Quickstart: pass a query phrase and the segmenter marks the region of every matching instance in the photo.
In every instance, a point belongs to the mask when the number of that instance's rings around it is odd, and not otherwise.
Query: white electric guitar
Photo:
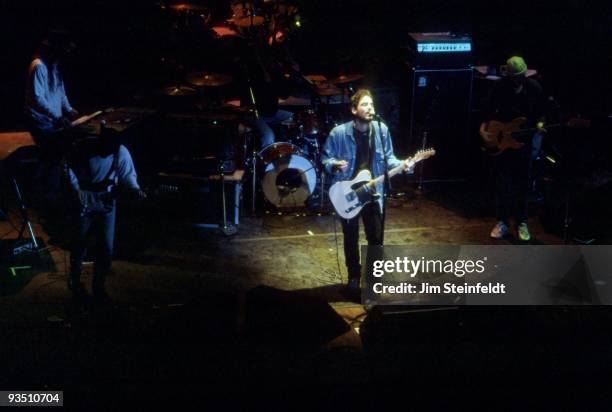
[[[341,181],[332,185],[329,191],[330,200],[339,216],[346,219],[350,219],[358,215],[363,207],[367,204],[381,197],[376,193],[375,188],[377,184],[383,182],[384,174],[373,180],[369,170],[361,170],[353,180],[347,181]],[[416,152],[414,156],[407,159],[400,165],[394,168],[387,173],[390,178],[403,171],[408,169],[420,161],[435,155],[435,149],[431,148]]]

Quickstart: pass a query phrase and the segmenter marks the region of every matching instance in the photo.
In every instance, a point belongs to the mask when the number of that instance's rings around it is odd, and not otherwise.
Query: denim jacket
[[[335,127],[330,133],[323,148],[322,159],[321,159],[327,173],[332,175],[332,184],[341,181],[350,180],[355,173],[356,163],[356,143],[353,133],[355,122],[351,121]],[[375,144],[374,159],[370,159],[372,178],[375,178],[384,174],[384,153],[386,153],[388,170],[400,165],[403,162],[395,157],[388,127],[383,123],[379,129],[378,122],[373,121],[370,125],[374,128]],[[332,172],[332,166],[334,161],[345,160],[349,163],[346,171],[340,171]],[[384,192],[384,186],[382,182],[376,185],[376,192],[382,195]],[[378,201],[382,211],[382,203],[383,195]],[[382,143],[380,130],[382,129]]]

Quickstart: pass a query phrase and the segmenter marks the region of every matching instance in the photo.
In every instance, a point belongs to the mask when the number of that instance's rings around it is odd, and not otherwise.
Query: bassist
[[[522,57],[514,56],[507,60],[506,76],[497,84],[490,97],[484,122],[480,125],[480,133],[485,145],[498,138],[488,131],[489,121],[496,120],[503,122],[509,122],[520,117],[527,118],[526,127],[537,128],[535,134],[524,140],[520,148],[513,150],[507,150],[495,158],[495,197],[497,222],[489,235],[495,239],[501,239],[509,233],[509,218],[514,214],[519,238],[523,241],[529,241],[531,237],[527,225],[527,198],[532,160],[538,156],[544,131],[544,116],[546,109],[546,100],[541,86],[536,80],[526,77],[527,71],[527,65]]]

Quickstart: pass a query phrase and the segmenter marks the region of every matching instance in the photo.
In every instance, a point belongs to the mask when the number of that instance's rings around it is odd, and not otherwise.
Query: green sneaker
[[[526,242],[530,240],[531,238],[528,227],[526,223],[520,223],[518,227],[518,233],[520,240]]]

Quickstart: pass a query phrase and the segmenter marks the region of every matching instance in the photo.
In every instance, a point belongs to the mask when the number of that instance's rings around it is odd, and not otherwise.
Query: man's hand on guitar
[[[409,157],[404,161],[403,168],[403,172],[406,173],[410,174],[414,173],[415,166],[416,164],[413,159],[413,157]]]
[[[334,171],[338,171],[339,170],[345,172],[348,167],[348,162],[345,160],[337,160],[339,161],[335,161],[332,166]]]
[[[141,189],[138,190],[134,192],[134,193],[136,200],[142,201],[147,199],[148,196],[147,195],[145,191]]]
[[[547,131],[545,128],[545,122],[541,120],[536,123],[536,129],[538,133],[547,133]]]
[[[67,113],[67,116],[70,121],[74,121],[75,120],[79,117],[79,113],[77,110],[73,109],[71,111]]]
[[[493,138],[491,134],[491,133],[488,132],[488,122],[483,122],[480,127],[479,132],[480,135],[485,142],[491,142]]]

